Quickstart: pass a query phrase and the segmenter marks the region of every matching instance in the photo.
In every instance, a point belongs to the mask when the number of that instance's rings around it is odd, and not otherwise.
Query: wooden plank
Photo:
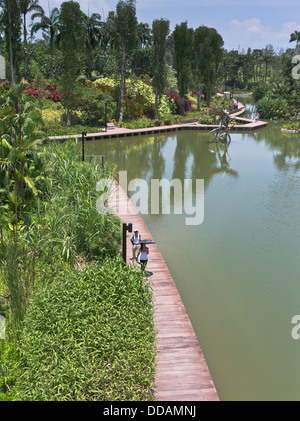
[[[155,396],[157,401],[218,401],[219,398],[202,351],[185,308],[169,270],[156,244],[151,244],[147,269],[152,274],[147,279],[154,290],[154,316],[157,332],[157,362],[155,378]],[[122,221],[133,224],[133,229],[138,229],[141,237],[154,240],[150,232],[136,209],[122,188],[115,181],[115,193],[117,197],[117,202],[123,206],[116,206],[121,211],[117,213]],[[132,250],[129,234],[127,238],[127,263],[134,264],[130,261]],[[129,212],[123,212],[126,207]]]

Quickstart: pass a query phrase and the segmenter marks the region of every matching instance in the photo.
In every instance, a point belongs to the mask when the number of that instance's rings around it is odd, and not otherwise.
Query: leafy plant
[[[132,119],[148,115],[152,117],[154,116],[155,100],[155,94],[153,88],[139,79],[131,75],[126,80],[124,99],[128,117]],[[101,91],[110,93],[113,97],[115,101],[117,101],[116,92],[118,85],[118,81],[112,78],[101,78],[93,82]],[[159,105],[159,112],[160,116],[170,113],[170,108],[169,103],[163,95]]]
[[[273,98],[266,96],[257,102],[257,110],[262,118],[271,119],[283,119],[292,117],[293,113],[293,110],[289,103],[287,99],[277,98]]]
[[[54,102],[59,102],[61,98],[61,95],[59,91],[56,86],[56,83],[50,83],[48,84],[44,81],[34,81],[28,85],[24,91],[28,96],[32,96],[36,98],[46,98]]]
[[[152,388],[155,365],[155,333],[153,321],[152,293],[144,281],[141,273],[132,267],[124,266],[121,260],[93,264],[87,264],[83,270],[66,272],[56,268],[52,271],[50,284],[35,292],[33,303],[29,310],[20,344],[20,353],[19,374],[16,385],[16,393],[19,400],[133,400],[153,400]]]
[[[90,86],[86,86],[82,93],[82,99],[79,108],[81,115],[80,120],[82,125],[90,125],[95,127],[99,125],[104,126],[105,122],[105,116],[108,122],[115,114],[117,108],[112,97],[108,92],[104,92],[98,89],[96,85],[92,85]],[[106,117],[105,114],[105,103],[106,105]]]
[[[2,90],[1,95],[2,108],[0,118],[3,129],[1,140],[0,170],[4,176],[1,180],[5,181],[2,192],[2,205],[12,212],[10,220],[8,222],[12,223],[13,227],[18,225],[18,221],[22,216],[22,204],[25,198],[29,193],[34,196],[39,193],[31,176],[33,174],[32,167],[34,164],[33,158],[37,156],[34,152],[36,148],[44,139],[44,133],[37,130],[37,122],[41,123],[41,118],[40,113],[36,110],[34,100],[23,95],[24,85],[13,87],[8,91]],[[16,241],[17,239],[17,230],[13,229]]]

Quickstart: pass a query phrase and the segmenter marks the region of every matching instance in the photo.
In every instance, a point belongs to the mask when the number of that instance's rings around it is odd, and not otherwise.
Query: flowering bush
[[[98,89],[94,84],[85,86],[81,93],[81,98],[79,102],[77,102],[77,107],[81,112],[81,124],[86,125],[99,126],[104,126],[106,117],[108,122],[115,116],[116,105],[108,91],[104,92]],[[107,107],[105,111],[105,104],[107,104]]]
[[[57,88],[55,83],[51,83],[53,84],[49,84],[47,88],[48,94],[47,98],[53,101],[54,102],[59,102],[61,97],[61,96]]]
[[[41,82],[35,81],[28,85],[24,91],[28,96],[33,96],[36,98],[45,98],[49,99],[54,102],[60,102],[61,96],[56,86],[56,83],[52,83],[48,84],[44,81]]]
[[[176,114],[179,113],[180,109],[180,97],[178,93],[175,90],[171,89],[165,89],[164,92],[165,96],[170,99],[170,100],[176,104]],[[194,102],[189,99],[185,99],[185,101],[184,108],[185,112],[190,112],[192,108],[193,103]]]
[[[124,97],[126,112],[129,118],[139,118],[143,116],[147,116],[154,117],[155,95],[153,88],[138,78],[130,77],[126,79],[125,93]],[[96,80],[93,84],[99,88],[103,92],[109,92],[114,98],[116,102],[118,100],[116,92],[118,91],[119,85],[119,81],[115,79],[105,77]],[[168,100],[163,96],[162,96],[159,107],[159,112],[161,116],[171,112]]]
[[[177,106],[179,109],[179,105],[180,99],[179,94],[175,91],[171,89],[165,89],[164,92],[164,94],[174,102]]]

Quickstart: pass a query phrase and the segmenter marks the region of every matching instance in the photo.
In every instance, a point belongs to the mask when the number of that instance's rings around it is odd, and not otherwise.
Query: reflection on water
[[[212,141],[214,145],[213,149],[215,149],[215,152],[216,155],[218,159],[218,166],[212,168],[211,171],[213,173],[225,173],[235,177],[239,176],[238,175],[237,171],[233,169],[230,165],[230,163],[231,159],[228,151],[231,140],[223,144],[218,142],[219,141]],[[212,150],[210,151],[214,154],[214,151]]]
[[[232,133],[230,146],[216,143],[212,135],[206,132],[190,131],[88,142],[88,153],[105,154],[109,162],[117,164],[119,170],[128,170],[128,179],[143,178],[150,183],[151,179],[204,179],[205,193],[204,198],[205,204],[204,223],[196,226],[185,226],[185,215],[175,214],[142,215],[154,237],[167,263],[190,317],[220,396],[221,400],[300,400],[300,341],[292,339],[292,317],[300,312],[300,281],[299,277],[300,227],[299,209],[300,205],[299,171],[300,163],[300,137],[280,133],[280,124],[270,124],[267,128],[254,132]],[[148,267],[151,271],[151,254]]]

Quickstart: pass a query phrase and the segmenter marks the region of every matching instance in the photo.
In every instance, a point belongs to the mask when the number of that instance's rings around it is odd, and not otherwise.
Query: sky
[[[244,50],[257,48],[261,49],[271,44],[278,53],[281,49],[293,48],[296,43],[289,43],[290,36],[295,30],[300,31],[300,0],[294,0],[136,0],[136,11],[138,22],[147,23],[151,26],[154,19],[164,18],[170,21],[171,32],[179,23],[187,21],[189,27],[196,28],[202,24],[216,29],[224,40],[224,48],[228,50]],[[76,0],[85,14],[99,13],[104,21],[109,11],[115,11],[118,0]],[[59,7],[64,0],[40,0],[39,3],[48,15],[49,8]]]

